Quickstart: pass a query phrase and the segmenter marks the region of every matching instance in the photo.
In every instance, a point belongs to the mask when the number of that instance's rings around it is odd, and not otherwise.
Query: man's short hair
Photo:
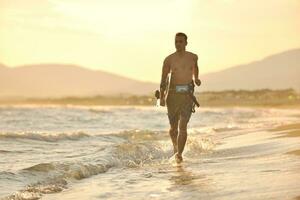
[[[187,41],[187,37],[188,38],[186,34],[181,32],[176,33],[176,34],[175,38],[177,36],[181,36],[185,37],[186,42]]]

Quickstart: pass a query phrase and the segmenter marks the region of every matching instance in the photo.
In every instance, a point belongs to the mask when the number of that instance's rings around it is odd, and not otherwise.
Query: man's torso
[[[193,71],[196,64],[196,54],[187,51],[186,50],[184,55],[179,55],[176,53],[174,53],[168,56],[168,63],[170,67],[170,71],[172,75],[172,80],[171,84],[187,84],[193,81]]]

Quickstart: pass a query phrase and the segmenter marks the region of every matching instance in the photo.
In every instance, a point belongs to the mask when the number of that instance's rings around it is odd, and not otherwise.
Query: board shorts
[[[193,106],[193,102],[191,98],[188,94],[184,94],[172,92],[170,92],[167,97],[166,100],[167,109],[169,122],[171,124],[175,124],[173,123],[180,121],[178,120],[183,120],[187,122],[189,122],[192,112]]]

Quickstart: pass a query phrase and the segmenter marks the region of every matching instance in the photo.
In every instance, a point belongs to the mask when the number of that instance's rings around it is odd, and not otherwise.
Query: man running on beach
[[[193,74],[194,76],[195,85],[200,86],[201,82],[198,76],[198,67],[197,63],[198,57],[197,55],[191,52],[186,51],[187,39],[187,35],[180,32],[175,34],[175,43],[176,51],[165,58],[163,63],[161,80],[160,89],[160,105],[163,106],[167,105],[169,123],[170,123],[169,135],[170,135],[173,145],[176,162],[179,163],[183,161],[182,154],[186,143],[187,137],[187,125],[191,116],[193,104],[192,97],[184,93],[177,92],[180,90],[193,83]],[[166,86],[167,75],[171,72],[171,79],[169,89]],[[167,90],[166,100],[165,98],[165,92]],[[179,126],[179,132],[177,131]]]

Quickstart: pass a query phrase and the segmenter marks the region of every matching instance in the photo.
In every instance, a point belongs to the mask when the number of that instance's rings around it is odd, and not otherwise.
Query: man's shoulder
[[[170,62],[170,60],[174,57],[174,53],[170,54],[169,55],[165,57],[164,62]]]
[[[187,51],[188,54],[194,59],[198,59],[198,55],[192,52]]]
[[[167,60],[168,59],[172,59],[170,58],[174,57],[175,53],[172,53],[168,55],[168,57],[167,55],[165,59]]]
[[[165,57],[165,61],[169,61],[173,58],[176,57],[176,52],[172,53]],[[192,57],[192,59],[198,60],[196,59],[198,59],[198,55],[192,52],[186,51],[187,54]]]

